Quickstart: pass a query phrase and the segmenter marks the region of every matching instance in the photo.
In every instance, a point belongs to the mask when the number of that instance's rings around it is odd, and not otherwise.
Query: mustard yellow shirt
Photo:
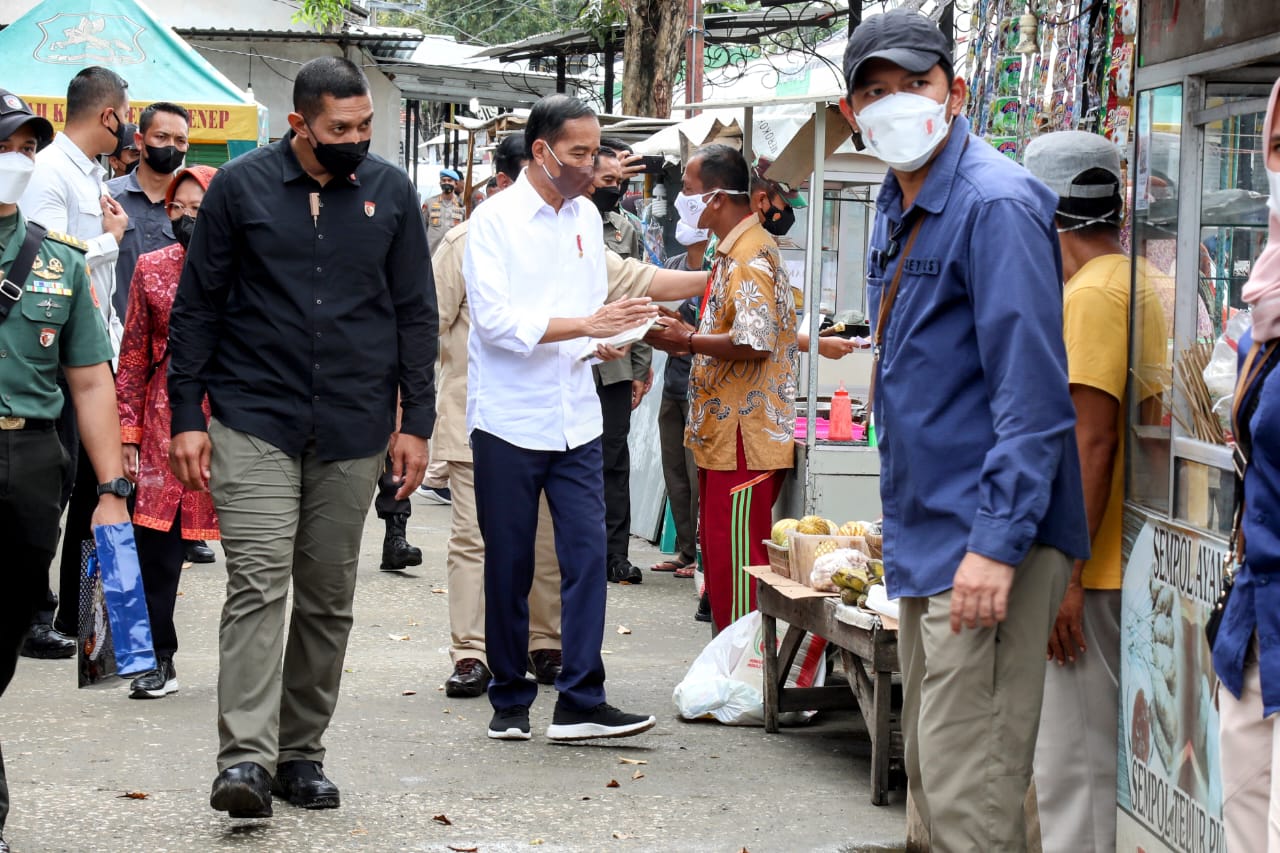
[[[1127,255],[1102,255],[1086,263],[1068,283],[1064,291],[1064,330],[1070,384],[1097,388],[1120,402],[1116,429],[1119,440],[1113,466],[1110,494],[1101,526],[1092,543],[1092,557],[1084,566],[1082,585],[1088,589],[1121,589],[1122,574],[1121,549],[1124,485],[1126,394],[1129,366],[1129,340],[1132,264]],[[1133,354],[1140,364],[1161,364],[1164,360],[1167,334],[1163,330],[1163,312],[1145,274],[1145,266],[1139,266],[1138,294],[1143,308],[1140,316],[1146,331],[1140,338],[1143,352]]]

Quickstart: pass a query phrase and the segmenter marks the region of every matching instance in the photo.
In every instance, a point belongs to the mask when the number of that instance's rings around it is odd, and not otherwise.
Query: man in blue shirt
[[[865,20],[850,38],[843,60],[849,95],[840,104],[858,142],[891,166],[879,196],[868,261],[868,287],[875,326],[874,413],[879,438],[888,594],[901,598],[900,654],[904,673],[903,725],[911,793],[937,852],[1025,850],[1023,803],[1030,778],[1043,692],[1046,645],[1073,559],[1088,557],[1089,545],[1062,332],[1062,267],[1053,219],[1057,196],[970,131],[963,116],[967,85],[953,74],[950,45],[934,23],[914,11],[899,9]]]

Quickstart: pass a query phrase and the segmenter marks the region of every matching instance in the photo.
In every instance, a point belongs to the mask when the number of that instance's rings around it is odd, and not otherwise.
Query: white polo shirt
[[[524,449],[562,451],[583,445],[603,434],[601,410],[590,365],[580,358],[595,348],[586,337],[540,345],[551,318],[586,317],[606,303],[607,288],[601,215],[585,196],[564,202],[558,213],[542,199],[524,172],[513,185],[477,208],[470,221],[463,266],[472,327],[468,345],[467,431],[482,430]]]

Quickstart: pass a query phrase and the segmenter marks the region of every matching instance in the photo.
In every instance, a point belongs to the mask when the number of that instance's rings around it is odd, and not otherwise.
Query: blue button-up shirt
[[[1016,566],[1036,543],[1052,546],[1075,558],[1088,558],[1089,542],[1062,330],[1062,265],[1053,219],[1057,197],[1022,168],[970,133],[968,121],[960,116],[904,221],[901,186],[890,172],[879,195],[867,267],[872,319],[877,319],[881,297],[897,270],[916,215],[925,217],[903,274],[881,348],[874,406],[880,448],[886,579],[890,596],[929,596],[951,588],[955,571],[967,551]]]
[[[114,199],[121,204],[130,219],[119,246],[119,253],[116,263],[116,287],[112,302],[116,310],[122,318],[127,310],[130,284],[137,261],[140,256],[176,242],[164,200],[152,202],[142,188],[136,170],[126,175],[107,181],[106,187]]]
[[[1258,634],[1260,674],[1265,716],[1280,710],[1280,523],[1280,435],[1280,368],[1272,370],[1241,402],[1242,410],[1252,397],[1259,395],[1256,409],[1249,422],[1252,450],[1244,481],[1244,513],[1241,526],[1245,544],[1245,563],[1238,571],[1213,650],[1214,667],[1222,683],[1239,699],[1242,690],[1244,661],[1253,633]],[[1238,350],[1242,365],[1252,343],[1251,332],[1239,340]]]

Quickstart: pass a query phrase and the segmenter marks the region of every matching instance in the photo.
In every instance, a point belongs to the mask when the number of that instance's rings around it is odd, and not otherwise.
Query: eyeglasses
[[[172,216],[179,216],[189,215],[194,218],[198,215],[200,208],[199,204],[191,206],[185,205],[177,201],[166,204],[166,211]]]

